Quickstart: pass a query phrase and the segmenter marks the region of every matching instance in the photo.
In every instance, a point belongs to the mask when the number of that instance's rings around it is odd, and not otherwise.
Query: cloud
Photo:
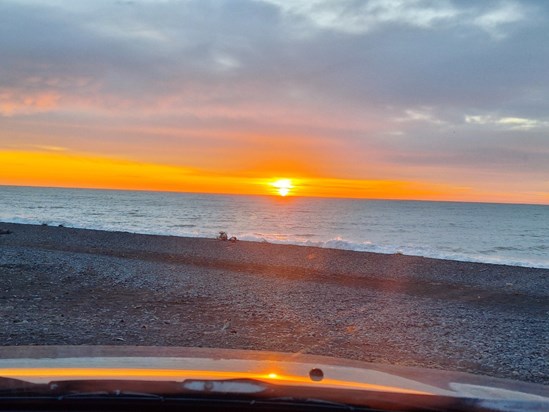
[[[40,92],[21,94],[19,92],[4,88],[5,89],[0,88],[0,116],[4,116],[9,117],[17,115],[46,112],[55,109],[58,105],[60,97],[56,92]]]
[[[496,175],[511,164],[516,173],[527,173],[529,165],[520,158],[527,156],[543,172],[549,170],[533,154],[518,151],[526,144],[545,154],[549,148],[546,132],[549,109],[549,51],[547,44],[549,5],[541,2],[521,1],[338,0],[334,1],[231,0],[139,1],[127,2],[8,0],[0,2],[0,114],[2,125],[0,144],[38,144],[85,150],[129,152],[143,158],[154,155],[155,161],[179,159],[216,166],[222,153],[233,153],[251,145],[255,162],[276,165],[277,158],[299,146],[291,161],[305,153],[314,153],[315,167],[326,175],[366,178],[398,178],[405,166],[422,173],[421,162],[428,163],[430,175],[442,175],[451,162],[453,176],[461,176],[464,169],[487,168]]]
[[[50,91],[62,95],[64,100],[86,101],[107,112],[122,110],[137,112],[160,110],[175,114],[202,112],[222,113],[216,107],[238,108],[282,106],[313,114],[320,108],[343,107],[345,112],[377,112],[385,105],[408,107],[451,105],[490,104],[510,99],[519,100],[525,93],[524,83],[543,85],[544,73],[533,73],[530,78],[518,77],[517,60],[522,73],[542,66],[548,58],[541,42],[530,41],[527,50],[517,52],[521,38],[500,49],[478,42],[478,34],[471,27],[499,27],[506,24],[505,13],[497,10],[528,9],[508,2],[494,2],[484,5],[446,1],[302,1],[284,2],[277,0],[255,1],[235,0],[228,2],[179,1],[114,3],[74,2],[44,2],[25,0],[22,4],[8,1],[3,4],[0,42],[5,78],[0,77],[0,84],[8,84],[20,94]],[[292,28],[308,23],[318,29],[306,39],[294,39]],[[24,79],[39,76],[60,81],[60,85],[31,84]],[[360,38],[338,36],[336,31],[368,35]],[[89,79],[89,84],[78,84],[74,78]],[[427,29],[437,33],[428,37],[422,32]],[[71,102],[64,110],[80,106]],[[487,19],[474,22],[473,15]],[[505,89],[500,88],[501,81],[508,83]],[[522,12],[521,20],[529,16]]]
[[[441,125],[446,124],[446,122],[436,117],[433,113],[433,108],[427,108],[423,107],[416,109],[405,109],[403,117],[399,117],[395,119],[398,122],[425,122],[436,125]]]
[[[27,147],[32,150],[35,150],[43,152],[67,152],[69,149],[66,147],[47,145],[36,145],[31,144],[27,145],[23,145],[23,146],[19,145],[19,147]]]
[[[265,0],[280,7],[285,13],[307,19],[320,28],[335,30],[352,34],[366,33],[384,24],[393,23],[425,28],[452,18],[459,14],[458,10],[448,1],[410,0],[375,0],[365,1],[343,0],[305,0],[299,1]]]
[[[538,128],[549,127],[549,121],[528,118],[516,117],[499,117],[491,115],[465,115],[465,123],[487,126],[499,126],[513,130],[528,130]]]
[[[328,29],[350,34],[364,34],[379,29],[387,25],[400,25],[423,29],[430,29],[444,25],[457,26],[475,26],[483,30],[495,38],[501,38],[505,36],[504,27],[526,19],[526,8],[513,1],[502,1],[494,3],[478,3],[474,5],[446,0],[366,0],[362,1],[352,0],[298,0],[294,1],[278,0],[263,0],[279,7],[286,14],[303,19],[310,22],[319,29]]]
[[[499,4],[497,8],[491,9],[480,15],[473,20],[473,24],[484,30],[492,36],[500,39],[505,37],[505,33],[504,28],[514,23],[524,20],[526,17],[527,12],[525,8],[514,2],[505,1]]]

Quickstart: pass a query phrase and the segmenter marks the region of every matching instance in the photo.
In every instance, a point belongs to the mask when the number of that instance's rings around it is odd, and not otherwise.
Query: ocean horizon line
[[[273,198],[281,200],[296,199],[328,199],[358,201],[376,201],[399,202],[445,203],[468,204],[505,205],[544,206],[549,207],[549,203],[498,202],[494,201],[477,201],[455,200],[417,199],[387,198],[357,197],[349,197],[302,195],[291,194],[283,197],[275,194],[247,193],[219,192],[202,192],[166,190],[148,189],[124,188],[88,187],[62,186],[55,186],[43,185],[45,186],[28,185],[0,184],[0,188],[4,187],[13,188],[50,189],[73,190],[107,191],[116,192],[155,193],[176,194],[224,196],[249,196],[256,197]]]

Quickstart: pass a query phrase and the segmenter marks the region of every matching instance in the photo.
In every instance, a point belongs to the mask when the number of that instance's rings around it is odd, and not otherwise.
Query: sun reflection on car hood
[[[530,384],[455,372],[375,364],[321,356],[221,349],[185,348],[82,346],[76,347],[51,346],[47,347],[5,347],[0,349],[0,376],[36,383],[72,380],[132,380],[157,381],[252,380],[280,385],[324,389],[338,389],[383,392],[398,394],[431,395],[451,397],[470,397],[545,402],[549,401],[546,387]]]

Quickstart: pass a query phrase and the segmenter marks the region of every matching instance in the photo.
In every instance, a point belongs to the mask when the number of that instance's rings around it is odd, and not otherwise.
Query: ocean
[[[391,254],[395,253],[453,260],[493,263],[532,267],[549,268],[549,206],[534,205],[347,199],[226,195],[157,192],[0,186],[0,221],[4,222],[59,225],[70,227],[178,236],[214,238],[221,230],[242,240],[303,245]]]

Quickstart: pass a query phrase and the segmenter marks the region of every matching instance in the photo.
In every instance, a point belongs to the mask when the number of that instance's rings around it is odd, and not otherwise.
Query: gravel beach
[[[0,345],[150,345],[229,348],[308,353],[383,363],[454,370],[549,384],[549,269],[541,269],[440,260],[400,255],[391,255],[251,242],[227,242],[211,239],[145,235],[57,227],[1,223],[0,246]]]

